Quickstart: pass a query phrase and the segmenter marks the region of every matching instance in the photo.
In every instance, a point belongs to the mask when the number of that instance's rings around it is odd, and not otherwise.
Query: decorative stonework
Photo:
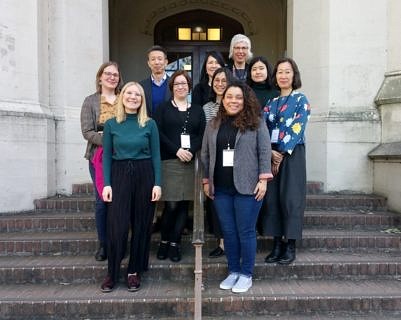
[[[184,11],[201,9],[215,12],[229,16],[239,21],[243,26],[247,35],[251,36],[255,34],[255,29],[253,20],[244,10],[222,1],[214,0],[178,0],[176,1],[172,1],[150,12],[148,16],[145,19],[143,33],[147,35],[153,35],[154,26],[155,26],[157,22],[169,16]]]

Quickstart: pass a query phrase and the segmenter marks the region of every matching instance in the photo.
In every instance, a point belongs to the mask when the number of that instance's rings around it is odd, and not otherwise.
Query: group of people
[[[148,269],[151,236],[156,202],[160,200],[164,203],[160,224],[160,241],[156,256],[161,260],[169,258],[173,262],[181,261],[181,236],[187,220],[190,202],[194,200],[194,158],[199,152],[203,168],[203,190],[206,196],[206,214],[210,228],[217,238],[217,246],[208,256],[212,258],[227,255],[228,275],[220,284],[221,289],[239,293],[248,291],[251,287],[256,254],[256,232],[273,237],[273,248],[265,259],[266,263],[290,264],[296,257],[296,240],[301,240],[306,190],[305,128],[310,114],[310,107],[307,98],[297,90],[301,85],[300,73],[295,62],[289,58],[280,59],[274,67],[263,57],[252,57],[250,38],[238,33],[233,37],[230,45],[229,62],[225,62],[221,54],[214,51],[207,54],[202,67],[199,83],[194,87],[191,102],[188,98],[192,87],[192,80],[186,71],[178,70],[170,76],[166,73],[167,53],[163,47],[154,46],[148,50],[147,55],[151,76],[139,82],[128,82],[121,88],[123,82],[117,62],[107,62],[100,67],[96,76],[96,93],[86,98],[81,109],[81,127],[84,138],[88,141],[85,156],[89,161],[89,171],[95,187],[96,203],[95,216],[99,245],[95,258],[99,261],[108,260],[108,272],[100,287],[103,292],[112,292],[119,280],[121,263],[126,253],[130,229],[131,233],[126,281],[129,292],[140,290],[141,275]]]

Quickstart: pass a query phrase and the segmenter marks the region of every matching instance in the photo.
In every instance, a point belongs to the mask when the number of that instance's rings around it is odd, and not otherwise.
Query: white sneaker
[[[243,275],[240,275],[237,281],[233,287],[232,288],[232,292],[235,293],[243,293],[248,291],[252,286],[252,277],[248,277]]]
[[[230,273],[220,284],[220,289],[227,290],[232,289],[233,287],[236,283],[239,277],[239,274],[237,273]]]

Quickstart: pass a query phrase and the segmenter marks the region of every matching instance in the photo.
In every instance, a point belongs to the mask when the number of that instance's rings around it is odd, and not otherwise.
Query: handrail
[[[202,174],[201,163],[198,155],[196,155],[194,160],[195,164],[194,208],[193,221],[193,230],[192,243],[195,248],[195,264],[194,273],[195,277],[194,290],[194,320],[201,320],[202,316],[202,247],[204,243],[204,207],[203,209],[204,196],[202,186]]]

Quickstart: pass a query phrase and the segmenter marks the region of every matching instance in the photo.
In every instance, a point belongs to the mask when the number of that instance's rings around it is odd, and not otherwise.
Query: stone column
[[[386,68],[387,1],[363,0],[348,1],[344,0],[329,1],[319,0],[288,0],[288,55],[293,57],[300,67],[303,84],[302,90],[310,100],[312,108],[312,114],[308,129],[307,138],[308,179],[323,182],[325,191],[373,192],[373,167],[367,156],[368,152],[380,141],[380,117],[374,105],[374,99]]]
[[[3,0],[0,4],[0,115],[0,125],[2,132],[0,140],[0,179],[2,187],[2,195],[0,199],[0,212],[12,212],[28,210],[33,208],[33,199],[55,193],[55,124],[53,115],[48,106],[48,78],[47,1],[39,1],[33,0],[21,1]]]
[[[12,212],[32,210],[34,199],[50,196],[59,193],[70,193],[72,183],[89,181],[87,162],[83,157],[85,142],[81,136],[79,115],[82,102],[85,96],[95,91],[95,74],[100,64],[108,58],[108,1],[62,0],[27,0],[23,1],[1,0],[0,5],[0,124],[2,131],[0,142],[0,178],[3,194],[0,198],[0,212]]]
[[[108,32],[108,1],[85,1],[60,0],[56,1],[49,1],[49,51],[50,68],[49,72],[50,92],[50,107],[56,118],[56,187],[58,193],[70,193],[72,184],[90,181],[87,161],[83,158],[86,142],[82,136],[80,128],[80,114],[82,103],[85,97],[95,92],[95,77],[100,64],[108,60],[109,52],[108,44],[109,39]]]

